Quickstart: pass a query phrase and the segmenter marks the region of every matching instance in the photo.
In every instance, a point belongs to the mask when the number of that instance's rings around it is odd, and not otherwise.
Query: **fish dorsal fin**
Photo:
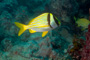
[[[48,32],[49,31],[45,31],[42,33],[42,37],[44,37]]]
[[[36,31],[29,29],[30,34],[31,33],[35,33]]]
[[[32,19],[28,24],[29,26],[33,21],[38,20],[39,17],[39,19],[47,15],[49,13],[42,13],[41,15],[37,16],[37,17]]]

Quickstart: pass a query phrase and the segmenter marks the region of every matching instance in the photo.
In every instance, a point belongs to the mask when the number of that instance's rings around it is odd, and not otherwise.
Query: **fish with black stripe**
[[[28,24],[29,25],[20,24],[22,23],[15,22],[16,26],[20,28],[20,30],[18,34],[19,37],[25,30],[29,29],[29,32],[32,33],[39,32],[43,32],[42,35],[43,38],[48,32],[49,31],[59,26],[60,25],[61,25],[60,19],[59,21],[52,13],[44,13],[31,20],[30,21]]]

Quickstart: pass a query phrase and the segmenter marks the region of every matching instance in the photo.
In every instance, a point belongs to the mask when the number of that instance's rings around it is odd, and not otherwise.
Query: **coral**
[[[48,9],[51,13],[55,14],[58,18],[62,17],[62,20],[66,22],[70,22],[70,16],[74,15],[78,10],[78,3],[74,0],[52,0],[49,5]]]
[[[86,32],[86,41],[85,41],[82,39],[76,39],[76,37],[74,41],[73,39],[73,44],[74,46],[71,50],[70,48],[69,54],[73,57],[71,58],[82,60],[90,60],[90,53],[89,55],[90,49],[90,25],[88,25],[88,32]]]
[[[88,25],[88,32],[86,32],[86,43],[83,48],[82,51],[81,56],[82,56],[81,60],[90,60],[90,25]],[[90,13],[90,8],[89,10],[89,15]],[[90,18],[90,16],[88,17]],[[88,20],[90,21],[90,19]]]
[[[70,44],[73,40],[73,37],[66,28],[62,28],[60,32],[59,33],[62,37],[66,39],[66,42],[67,40]]]
[[[3,47],[4,52],[5,51],[9,51],[13,46],[11,38],[6,38],[2,40],[1,43]]]
[[[22,24],[23,23],[29,19],[29,14],[28,10],[26,6],[20,6],[19,8],[18,6],[15,12],[14,17],[16,20],[16,21],[20,20],[19,21],[21,20]]]
[[[12,0],[14,1],[10,0],[0,0],[1,1],[0,4],[0,15],[4,10],[8,10],[11,14],[12,12],[15,8],[15,6],[16,8],[18,4],[17,0]]]
[[[88,27],[88,32],[86,34],[86,43],[82,50],[82,54],[81,52],[82,57],[81,60],[90,60],[90,53],[89,55],[90,49],[90,24]]]
[[[37,12],[40,13],[45,10],[45,6],[49,3],[50,0],[47,1],[46,0],[23,0],[23,1],[22,0],[18,0],[19,3],[20,3],[20,5],[24,5],[24,6],[27,6],[30,13],[36,13]],[[45,2],[43,3],[43,2]],[[21,1],[22,1],[22,2]]]
[[[82,49],[85,44],[85,40],[78,38],[74,37],[73,42],[73,47],[69,48],[71,50],[68,50],[69,55],[73,58],[72,59],[80,60],[81,59],[81,55]]]

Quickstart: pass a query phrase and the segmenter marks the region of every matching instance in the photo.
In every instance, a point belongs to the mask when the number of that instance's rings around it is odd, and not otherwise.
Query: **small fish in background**
[[[82,27],[82,31],[83,30],[87,29],[89,24],[90,24],[90,21],[88,19],[84,18],[80,18],[76,19],[74,16],[74,19],[76,23],[78,26],[78,27]]]
[[[15,22],[16,26],[20,28],[20,30],[18,34],[19,37],[25,30],[29,29],[29,32],[32,33],[39,32],[43,32],[42,35],[43,38],[48,32],[49,31],[59,26],[60,25],[61,25],[60,19],[59,21],[52,13],[44,13],[39,16],[31,20],[28,24],[29,25],[20,24],[22,23]]]

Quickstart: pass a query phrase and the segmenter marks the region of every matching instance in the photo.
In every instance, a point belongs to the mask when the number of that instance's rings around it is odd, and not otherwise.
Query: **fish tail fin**
[[[17,22],[15,22],[15,25],[20,28],[18,35],[19,36],[26,30],[28,29],[28,26],[25,25]]]

